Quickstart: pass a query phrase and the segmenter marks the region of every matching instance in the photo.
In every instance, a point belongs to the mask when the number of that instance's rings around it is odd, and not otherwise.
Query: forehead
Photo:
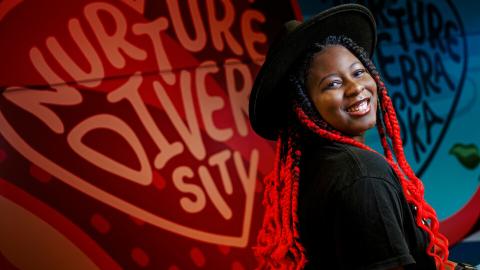
[[[309,73],[314,73],[318,74],[336,72],[349,69],[354,62],[359,62],[359,59],[348,50],[344,47],[340,45],[330,45],[325,48],[313,56],[312,61],[310,65],[310,69]]]

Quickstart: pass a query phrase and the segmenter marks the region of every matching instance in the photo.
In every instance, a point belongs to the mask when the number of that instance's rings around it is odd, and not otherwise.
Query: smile
[[[362,116],[370,112],[370,98],[366,98],[348,107],[346,110],[347,113],[352,116]]]

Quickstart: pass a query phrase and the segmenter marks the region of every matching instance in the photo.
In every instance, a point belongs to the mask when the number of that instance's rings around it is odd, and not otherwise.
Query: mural
[[[272,169],[273,146],[253,133],[248,123],[248,98],[253,79],[266,53],[268,42],[285,21],[295,18],[297,6],[287,1],[277,2],[274,11],[268,3],[249,1],[234,4],[229,1],[193,1],[180,5],[180,1],[11,1],[0,1],[0,79],[2,90],[0,98],[0,207],[4,217],[0,222],[0,265],[16,269],[188,269],[251,269],[254,263],[250,246],[261,221],[261,185],[256,182]]]
[[[251,249],[262,216],[260,179],[271,169],[273,145],[255,135],[248,124],[248,98],[253,79],[263,61],[269,43],[285,21],[308,16],[331,5],[349,1],[272,1],[166,0],[38,1],[4,0],[0,2],[0,168],[0,258],[0,269],[252,269],[255,263]],[[452,242],[452,258],[480,265],[480,153],[480,130],[475,117],[480,114],[478,94],[480,52],[475,44],[480,42],[480,31],[472,1],[377,1],[355,1],[369,7],[375,14],[379,29],[378,49],[374,59],[388,86],[399,116],[408,160],[425,183],[427,200],[433,205],[442,221],[442,229]],[[367,133],[367,143],[380,150],[375,133]]]

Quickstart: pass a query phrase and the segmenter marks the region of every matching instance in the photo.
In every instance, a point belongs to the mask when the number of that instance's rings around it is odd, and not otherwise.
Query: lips
[[[361,116],[367,114],[370,110],[370,98],[363,98],[348,106],[345,111],[350,115],[355,116]]]

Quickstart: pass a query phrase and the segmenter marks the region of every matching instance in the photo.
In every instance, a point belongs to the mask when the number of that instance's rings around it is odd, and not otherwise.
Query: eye
[[[334,80],[328,83],[326,88],[339,88],[337,87],[341,86],[342,82],[339,80]]]
[[[358,69],[354,71],[353,76],[355,77],[359,77],[361,76],[366,72],[365,69]]]

